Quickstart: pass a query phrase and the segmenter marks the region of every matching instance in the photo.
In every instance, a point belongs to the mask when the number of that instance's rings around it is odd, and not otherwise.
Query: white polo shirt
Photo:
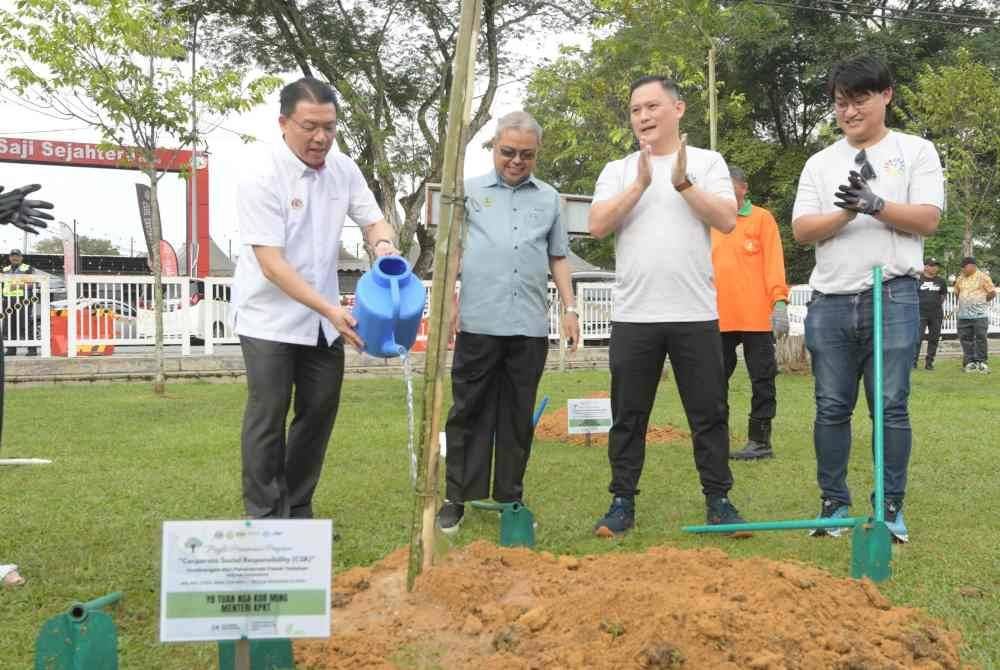
[[[340,304],[337,264],[343,225],[346,217],[364,227],[383,219],[382,213],[356,164],[342,153],[328,153],[325,166],[317,170],[306,166],[283,141],[258,164],[249,165],[239,187],[237,209],[242,249],[235,272],[231,311],[236,334],[273,341],[307,345],[316,345],[320,326],[328,342],[332,343],[340,335],[331,323],[308,307],[291,298],[264,276],[252,247],[256,245],[282,248],[284,256],[302,278],[333,304]]]

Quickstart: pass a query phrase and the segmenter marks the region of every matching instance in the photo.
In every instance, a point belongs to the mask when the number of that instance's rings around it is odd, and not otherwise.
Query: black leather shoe
[[[771,458],[775,457],[770,444],[757,442],[749,439],[743,449],[730,455],[730,459],[735,460],[757,460]]]

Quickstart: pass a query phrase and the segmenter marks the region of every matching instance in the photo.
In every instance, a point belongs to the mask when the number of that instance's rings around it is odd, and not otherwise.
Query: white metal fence
[[[812,295],[812,289],[807,285],[798,285],[790,287],[789,304],[789,310],[790,330],[792,334],[802,334],[807,307]],[[944,318],[942,326],[942,334],[957,335],[957,322],[958,300],[950,286],[949,292],[945,299],[943,306]],[[1000,333],[1000,298],[988,303],[989,333]]]
[[[0,275],[4,345],[10,350],[26,348],[28,353],[44,356],[69,356],[107,354],[119,347],[148,346],[155,342],[155,312],[153,308],[153,278],[144,276],[75,275],[66,278],[66,298],[51,295],[49,277],[33,275]],[[193,345],[203,345],[204,354],[213,354],[215,345],[239,343],[230,328],[231,278],[212,278],[164,277],[162,284],[164,303],[164,345],[179,348],[181,355],[191,355]],[[607,341],[610,337],[613,303],[612,282],[579,282],[575,287],[581,325],[582,344]],[[790,287],[789,313],[792,334],[802,333],[811,290],[806,284]],[[558,342],[561,310],[555,285],[551,282],[548,288],[549,302],[549,339]],[[942,333],[956,334],[957,299],[950,292],[944,303],[945,318]],[[1000,299],[989,303],[989,332],[1000,332]],[[345,296],[344,304],[353,304],[353,296]],[[424,282],[429,297],[431,282]],[[426,330],[422,329],[420,339],[426,340]]]

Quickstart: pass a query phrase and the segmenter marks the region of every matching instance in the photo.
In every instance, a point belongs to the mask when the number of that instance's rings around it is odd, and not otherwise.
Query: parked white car
[[[169,299],[164,301],[163,325],[165,339],[180,339],[185,331],[185,315],[187,319],[187,331],[193,343],[201,344],[207,336],[217,339],[228,336],[228,318],[229,302],[212,299],[202,299],[199,294],[193,294],[187,309],[182,309],[179,299]],[[155,311],[145,305],[137,308],[137,330],[140,337],[155,338]]]

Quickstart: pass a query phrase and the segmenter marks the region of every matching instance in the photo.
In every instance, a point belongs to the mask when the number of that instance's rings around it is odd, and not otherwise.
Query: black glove
[[[11,224],[20,229],[33,234],[38,234],[38,228],[47,228],[46,220],[54,220],[53,216],[40,210],[54,208],[51,203],[39,200],[26,200],[25,196],[40,189],[42,185],[32,184],[4,193],[0,192],[0,224]]]
[[[886,202],[871,190],[867,182],[861,174],[852,170],[849,175],[849,185],[841,185],[835,195],[840,200],[835,200],[834,204],[844,209],[873,216],[881,212]]]
[[[18,189],[4,193],[4,187],[0,185],[0,224],[4,224],[9,223],[13,216],[19,209],[25,195]]]

